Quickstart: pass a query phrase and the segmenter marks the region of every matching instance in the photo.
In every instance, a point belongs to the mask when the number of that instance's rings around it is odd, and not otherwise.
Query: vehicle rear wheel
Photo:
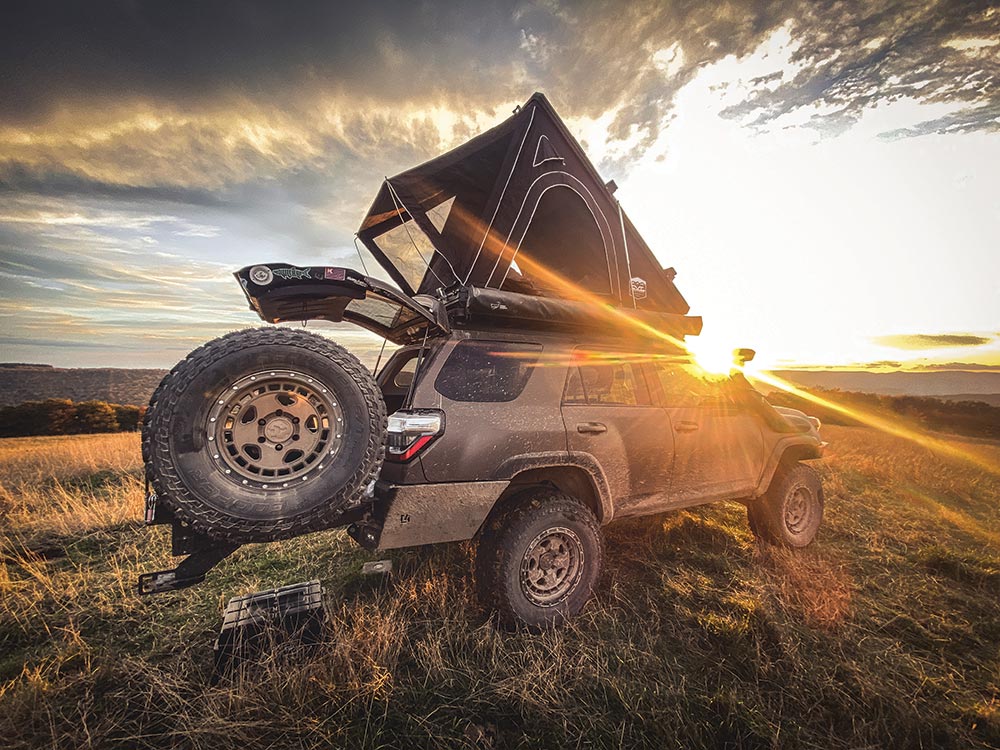
[[[552,490],[540,489],[521,495],[512,505],[489,520],[480,537],[476,554],[476,581],[479,599],[507,627],[525,626],[533,630],[560,624],[580,612],[593,593],[599,577],[603,560],[603,543],[596,518],[585,505],[569,496]]]
[[[147,475],[159,501],[200,532],[221,540],[242,543],[286,538],[335,525],[343,510],[356,505],[377,474],[383,460],[386,429],[385,406],[372,376],[354,356],[332,341],[310,333],[281,328],[262,328],[235,332],[197,348],[165,377],[152,397],[143,428],[143,453]]]
[[[821,525],[824,507],[824,500],[822,484],[818,473],[810,467],[798,462],[778,468],[767,492],[761,497],[749,503],[747,507],[749,525],[754,535],[764,541],[789,547],[805,547],[813,541]]]

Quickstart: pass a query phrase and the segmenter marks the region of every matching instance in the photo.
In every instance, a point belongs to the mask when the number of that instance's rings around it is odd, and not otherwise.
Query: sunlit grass
[[[6,747],[248,747],[574,746],[582,736],[594,747],[642,746],[867,747],[991,747],[1000,742],[996,656],[1000,633],[1000,546],[986,532],[1000,528],[1000,478],[966,461],[873,429],[824,427],[831,449],[821,468],[827,493],[826,523],[815,546],[794,553],[754,543],[741,506],[733,504],[622,522],[608,528],[606,572],[594,602],[570,628],[537,636],[498,633],[474,604],[470,548],[460,545],[392,553],[397,572],[388,580],[359,577],[360,563],[369,558],[339,531],[244,548],[196,588],[144,601],[133,594],[136,574],[170,565],[165,529],[143,529],[136,436],[86,436],[59,440],[0,441],[0,479],[8,492],[5,515],[0,515],[0,730]],[[267,660],[210,687],[211,642],[228,596],[315,577],[321,578],[329,594],[328,629],[318,652],[300,662]],[[987,456],[1000,457],[1000,445],[976,444]]]

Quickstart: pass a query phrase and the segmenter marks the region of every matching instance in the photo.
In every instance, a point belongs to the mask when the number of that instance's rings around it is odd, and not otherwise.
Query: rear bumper
[[[377,545],[377,549],[390,549],[471,539],[477,532],[500,496],[509,485],[508,480],[405,485],[396,485],[381,481],[376,483],[376,504],[385,510]]]

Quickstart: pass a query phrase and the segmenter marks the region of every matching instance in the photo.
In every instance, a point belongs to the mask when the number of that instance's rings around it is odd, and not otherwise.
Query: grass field
[[[1000,467],[1000,446],[951,440],[977,460],[937,456],[911,443],[863,428],[828,427],[831,455],[819,463],[827,493],[825,525],[814,547],[794,554],[756,545],[747,529],[744,509],[735,503],[609,526],[607,567],[597,599],[570,628],[538,635],[497,633],[474,606],[468,547],[456,545],[391,554],[397,569],[389,581],[359,577],[360,563],[376,556],[361,551],[340,532],[326,532],[290,542],[244,548],[195,589],[140,600],[133,592],[138,571],[171,567],[166,529],[143,529],[138,438],[134,434],[0,440],[0,742],[5,747],[463,747],[681,747],[953,748],[1000,747]],[[209,685],[212,643],[228,596],[316,577],[330,593],[328,640],[305,663],[258,665],[215,687]]]

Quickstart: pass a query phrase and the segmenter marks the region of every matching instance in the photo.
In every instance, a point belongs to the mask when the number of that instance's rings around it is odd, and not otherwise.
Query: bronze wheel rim
[[[806,486],[800,485],[795,487],[789,492],[784,505],[784,521],[787,528],[792,534],[800,534],[807,531],[812,522],[812,517],[814,513],[814,499],[813,494]]]
[[[553,527],[541,532],[528,546],[522,558],[520,569],[521,590],[530,602],[541,607],[552,607],[565,600],[576,587],[581,578],[585,559],[583,545],[578,535],[570,529],[563,527]]]
[[[297,372],[276,370],[260,372],[245,376],[234,382],[216,397],[207,419],[207,451],[222,473],[238,484],[269,490],[285,489],[308,481],[329,465],[341,448],[343,441],[344,417],[334,392],[315,378]]]

